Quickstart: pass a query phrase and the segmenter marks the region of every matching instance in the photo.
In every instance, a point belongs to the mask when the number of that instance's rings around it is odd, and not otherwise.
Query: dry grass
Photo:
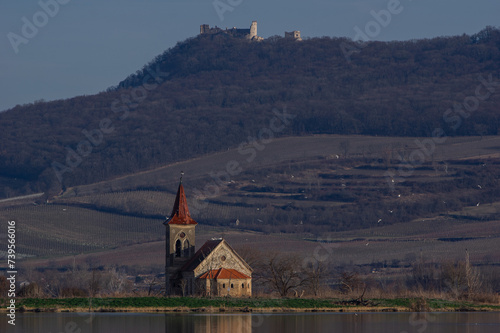
[[[484,304],[499,305],[500,305],[500,294],[488,293],[481,293],[473,295],[470,299],[471,301]]]

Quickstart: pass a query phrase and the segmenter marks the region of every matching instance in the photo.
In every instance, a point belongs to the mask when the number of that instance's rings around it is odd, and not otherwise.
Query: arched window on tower
[[[175,250],[176,248],[175,254],[176,252],[175,256],[177,257],[181,257],[181,241],[179,240],[177,240],[175,244]]]

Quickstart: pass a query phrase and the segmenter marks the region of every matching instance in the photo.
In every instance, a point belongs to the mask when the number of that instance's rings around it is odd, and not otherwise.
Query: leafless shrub
[[[33,282],[33,283],[26,284],[20,287],[17,295],[20,297],[28,297],[33,298],[42,297],[46,296],[42,288],[37,283]]]

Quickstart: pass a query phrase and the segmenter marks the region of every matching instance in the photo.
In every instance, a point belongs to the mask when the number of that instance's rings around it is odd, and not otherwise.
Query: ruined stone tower
[[[291,32],[285,32],[285,38],[290,39],[294,39],[298,41],[302,41],[301,35],[300,31],[293,31]]]
[[[250,29],[250,33],[248,37],[250,39],[256,38],[257,36],[257,21],[252,21],[252,23]]]
[[[200,25],[200,34],[204,34],[209,33],[210,29],[210,26],[207,24],[204,24]]]

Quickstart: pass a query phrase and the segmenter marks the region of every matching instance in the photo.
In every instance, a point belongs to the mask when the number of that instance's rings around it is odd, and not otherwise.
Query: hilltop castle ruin
[[[302,41],[301,35],[300,31],[293,31],[291,32],[285,32],[285,38],[290,39],[294,39],[298,41]]]
[[[200,27],[200,34],[216,34],[223,33],[239,38],[244,38],[249,40],[258,41],[264,40],[257,35],[257,21],[253,21],[249,29],[240,29],[235,27],[223,29],[216,26],[212,28],[207,24],[202,24]],[[300,31],[294,31],[290,32],[285,32],[285,38],[290,39],[294,39],[298,41],[302,40]]]
[[[257,21],[253,21],[251,25],[250,29],[241,29],[234,27],[230,29],[227,28],[224,30],[216,26],[212,28],[207,24],[200,25],[200,34],[212,34],[225,33],[230,35],[234,37],[242,38],[246,38],[246,39],[259,41],[264,39],[261,37],[257,36]]]

